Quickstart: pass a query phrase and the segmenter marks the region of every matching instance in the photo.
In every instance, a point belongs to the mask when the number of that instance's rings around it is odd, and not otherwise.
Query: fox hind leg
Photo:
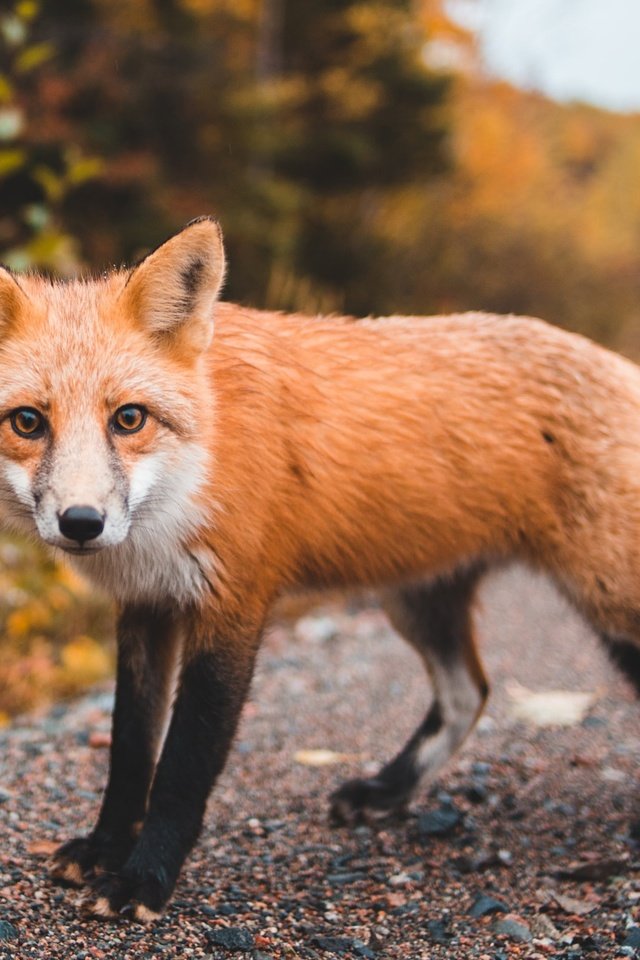
[[[627,640],[620,639],[614,636],[606,634],[601,634],[601,638],[611,659],[634,687],[638,695],[640,695],[640,645]]]
[[[385,598],[385,609],[393,626],[420,655],[432,682],[434,693],[432,703],[423,720],[399,753],[373,777],[351,780],[338,789],[331,797],[331,815],[336,822],[350,822],[357,819],[365,809],[390,810],[403,807],[422,781],[433,779],[467,736],[482,711],[488,695],[488,685],[475,646],[472,619],[472,605],[482,568],[474,568],[428,584],[396,590]]]

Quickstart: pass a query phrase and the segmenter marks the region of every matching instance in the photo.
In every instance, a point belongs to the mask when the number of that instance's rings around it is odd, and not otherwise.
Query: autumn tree
[[[447,83],[426,67],[422,54],[426,34],[410,0],[335,0],[297,4],[290,0],[168,0],[130,4],[100,0],[50,0],[38,21],[39,41],[55,44],[56,60],[44,67],[32,99],[35,123],[57,116],[83,151],[102,157],[105,175],[64,198],[64,220],[93,265],[134,257],[193,215],[212,211],[222,219],[231,260],[228,295],[269,305],[368,311],[376,305],[375,277],[386,254],[387,238],[378,217],[382,197],[398,183],[422,183],[446,165],[442,107]]]
[[[82,153],[72,133],[54,110],[45,112],[37,105],[47,65],[57,56],[55,46],[49,41],[36,38],[41,6],[33,0],[18,0],[0,14],[0,211],[0,245],[4,262],[20,270],[35,265],[64,274],[74,272],[79,262],[78,245],[66,228],[63,207],[65,199],[80,185],[96,177],[101,169],[100,160]]]

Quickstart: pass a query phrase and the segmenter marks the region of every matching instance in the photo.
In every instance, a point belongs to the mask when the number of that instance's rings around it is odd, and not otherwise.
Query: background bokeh
[[[593,337],[635,357],[640,356],[640,192],[635,184],[640,163],[640,114],[611,112],[581,103],[558,102],[490,77],[479,38],[437,0],[152,0],[50,0],[45,4],[22,0],[0,13],[0,260],[16,269],[40,269],[68,277],[136,259],[194,216],[214,213],[223,223],[230,263],[226,297],[261,307],[357,313],[426,313],[470,309],[534,314]],[[42,556],[37,547],[7,538],[0,545],[1,717],[74,690],[110,671],[110,608],[65,568]]]

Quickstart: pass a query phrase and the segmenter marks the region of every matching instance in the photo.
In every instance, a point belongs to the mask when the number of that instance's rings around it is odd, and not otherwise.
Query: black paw
[[[367,821],[367,813],[385,814],[403,810],[408,800],[408,793],[392,787],[384,780],[373,777],[349,780],[330,796],[330,821],[337,825],[354,825]]]
[[[134,842],[130,840],[119,841],[105,837],[100,839],[94,833],[86,837],[73,839],[60,846],[51,859],[50,868],[50,875],[55,881],[74,886],[83,886],[94,874],[116,871],[126,862]]]
[[[159,919],[171,891],[166,889],[167,885],[153,873],[139,873],[126,867],[117,873],[104,874],[92,880],[86,893],[81,900],[81,906],[84,913],[89,916],[101,919],[128,919],[146,924]]]

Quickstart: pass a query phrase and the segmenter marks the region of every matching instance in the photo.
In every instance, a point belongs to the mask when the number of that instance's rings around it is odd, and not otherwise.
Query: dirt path
[[[266,643],[234,753],[210,805],[205,834],[189,862],[166,917],[152,929],[80,919],[73,891],[53,887],[46,878],[45,857],[54,842],[87,830],[95,814],[106,771],[107,751],[89,747],[89,736],[109,730],[110,692],[98,692],[0,732],[0,956],[76,960],[95,958],[247,957],[256,960],[324,958],[543,958],[622,957],[640,955],[640,816],[636,801],[640,752],[640,710],[631,692],[606,661],[586,628],[542,581],[515,569],[492,579],[483,590],[479,626],[493,691],[488,713],[469,743],[431,792],[423,794],[408,817],[346,831],[328,827],[326,796],[341,780],[392,754],[425,710],[427,688],[414,654],[392,635],[378,611],[324,611],[290,629],[276,628]],[[542,727],[515,719],[508,684],[515,679],[529,689],[591,690],[595,696],[586,718],[566,727]],[[327,766],[309,765],[319,755],[306,751],[333,750]]]

